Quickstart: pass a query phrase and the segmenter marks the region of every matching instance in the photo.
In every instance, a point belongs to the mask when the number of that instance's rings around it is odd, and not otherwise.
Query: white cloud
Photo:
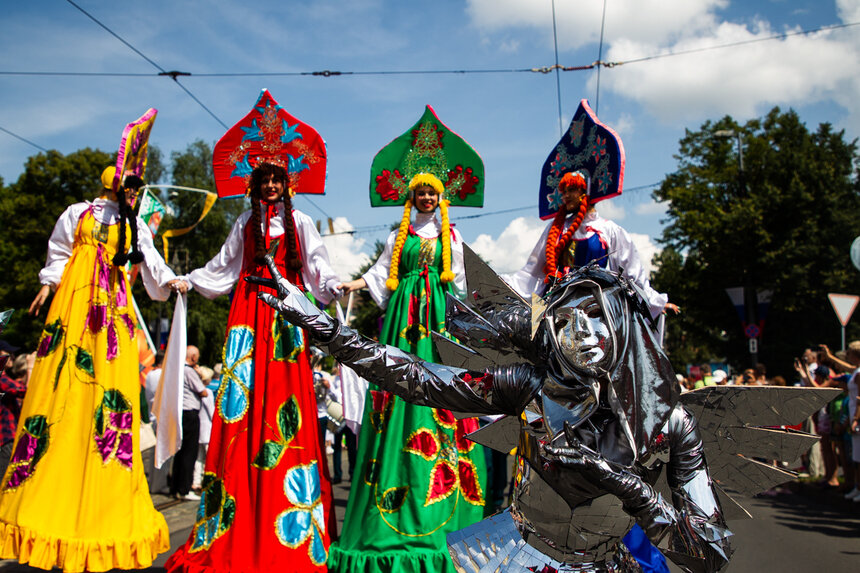
[[[616,0],[606,5],[606,20],[607,40],[622,37],[637,41],[662,42],[712,26],[715,18],[713,13],[727,5],[729,0],[700,0],[693,2],[686,0]],[[532,0],[469,0],[467,10],[474,26],[485,33],[492,33],[512,28],[533,28],[546,33],[546,42],[552,42],[552,4],[548,2],[536,2]],[[603,14],[603,2],[558,2],[555,7],[559,49],[574,49],[598,42]]]
[[[484,234],[479,235],[469,246],[479,255],[498,273],[507,273],[515,271],[523,266],[542,233],[548,223],[536,217],[518,217],[510,222],[497,238]]]
[[[802,28],[775,27],[761,18],[735,23],[725,20],[729,0],[618,0],[607,4],[604,61],[625,62],[654,55],[700,50],[696,52],[618,66],[601,74],[601,88],[638,102],[649,113],[667,123],[678,125],[727,114],[740,119],[755,116],[775,105],[798,107],[815,102],[834,102],[849,112],[845,126],[852,131],[860,130],[860,77],[855,73],[860,67],[860,38],[853,27],[760,42],[777,34],[797,32]],[[469,0],[467,11],[476,27],[496,44],[511,30],[537,29],[548,44],[552,42],[551,2],[536,3],[531,0]],[[570,2],[556,5],[559,50],[569,51],[598,43],[601,24],[602,2]],[[834,0],[839,20],[848,24],[860,20],[860,3],[856,0]],[[588,92],[596,89],[596,73],[588,79]],[[711,50],[707,48],[741,42],[745,45]],[[588,63],[564,61],[570,65]]]
[[[655,269],[652,263],[652,258],[662,250],[651,240],[650,235],[635,233],[629,233],[635,245],[646,273],[649,274]]]
[[[749,117],[772,105],[796,105],[832,99],[856,112],[856,95],[860,93],[853,70],[860,68],[860,51],[847,33],[833,31],[748,44],[741,46],[663,58],[619,67],[602,77],[602,87],[637,101],[651,113],[666,122],[684,122],[727,113],[737,117]],[[638,42],[625,38],[614,42],[608,52],[608,60],[624,61],[661,53],[690,51],[739,42],[754,42],[780,33],[765,22],[760,21],[750,27],[726,22],[709,32],[682,39],[668,46]]]
[[[634,208],[634,212],[638,215],[644,215],[665,214],[667,207],[666,202],[659,202],[653,200],[646,202],[637,204]]]
[[[596,207],[602,217],[618,222],[624,220],[626,217],[626,209],[617,201],[613,201],[611,198],[597,203]]]
[[[345,217],[336,217],[333,221],[334,235],[323,235],[322,237],[327,249],[332,267],[342,280],[347,281],[364,265],[371,261],[367,253],[361,251],[365,244],[365,240],[356,238],[353,234],[349,234],[354,228]]]

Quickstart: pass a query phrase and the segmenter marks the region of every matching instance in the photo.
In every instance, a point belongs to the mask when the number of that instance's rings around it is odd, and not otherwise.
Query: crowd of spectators
[[[801,476],[818,477],[820,487],[834,488],[843,493],[847,500],[860,503],[860,412],[857,374],[860,370],[860,340],[849,343],[847,350],[834,353],[825,345],[805,349],[801,355],[794,359],[794,368],[797,374],[792,386],[834,388],[841,389],[840,394],[797,429],[817,434],[820,438],[818,444],[803,458],[801,467],[796,468]],[[754,386],[760,385],[777,386],[789,385],[782,376],[768,377],[765,365],[761,363],[730,376],[723,368],[712,369],[712,364],[701,364],[690,368],[687,374],[676,374],[682,393],[708,386],[723,385]]]

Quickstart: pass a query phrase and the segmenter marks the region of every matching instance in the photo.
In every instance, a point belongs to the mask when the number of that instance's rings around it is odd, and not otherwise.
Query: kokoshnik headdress
[[[539,214],[542,219],[555,217],[547,239],[545,272],[547,282],[561,277],[557,268],[558,256],[567,248],[589,207],[599,201],[622,194],[625,160],[625,154],[621,140],[615,131],[601,122],[588,104],[587,100],[583,99],[573,117],[569,128],[550,153],[542,168],[539,190]],[[562,197],[562,191],[569,187],[580,188],[585,190],[576,218],[565,233],[561,234],[567,214]]]
[[[243,196],[251,192],[251,177],[255,168],[265,164],[275,165],[284,169],[287,175],[288,185],[284,202],[291,215],[286,218],[285,238],[288,242],[291,268],[298,269],[301,265],[297,250],[290,197],[298,193],[323,194],[325,189],[327,156],[324,140],[314,128],[294,117],[278,104],[267,90],[263,89],[258,99],[250,112],[225,133],[215,146],[213,156],[213,172],[219,198]],[[262,262],[269,240],[262,235],[259,200],[251,199],[255,223],[254,229],[258,262]],[[271,213],[267,212],[267,237]]]
[[[443,270],[440,277],[443,282],[451,282],[455,279],[451,267],[450,226],[447,209],[449,205],[479,207],[483,206],[484,170],[483,161],[474,149],[461,137],[449,129],[436,115],[432,107],[428,105],[419,121],[408,130],[379,151],[374,158],[371,169],[370,198],[372,207],[405,205],[403,215],[392,255],[390,274],[385,286],[393,291],[397,288],[399,260],[409,227],[412,202],[411,194],[417,187],[430,186],[438,193],[442,224]]]
[[[133,210],[136,200],[136,193],[129,205],[121,188],[132,188],[136,190],[142,185],[147,161],[148,141],[157,113],[157,109],[151,108],[136,120],[125,126],[118,151],[116,165],[107,167],[102,173],[101,180],[104,189],[116,192],[119,216],[119,242],[116,253],[113,258],[113,265],[122,266],[129,262],[136,264],[143,260],[143,254],[139,251],[136,218]],[[132,236],[130,253],[126,254],[125,247],[125,227],[129,222]]]
[[[225,133],[215,146],[213,156],[213,171],[219,198],[226,198],[246,195],[253,169],[264,163],[270,163],[283,167],[288,172],[290,196],[297,193],[324,194],[327,160],[325,142],[314,128],[294,117],[278,104],[267,90],[263,89],[258,99],[250,112]]]

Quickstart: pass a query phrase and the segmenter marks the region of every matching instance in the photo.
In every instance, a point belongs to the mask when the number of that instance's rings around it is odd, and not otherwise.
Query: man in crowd
[[[194,464],[197,457],[200,427],[199,414],[202,404],[201,399],[208,395],[208,391],[198,372],[199,350],[196,346],[188,345],[186,355],[186,363],[184,375],[182,425],[182,443],[179,451],[175,454],[171,482],[171,493],[175,498],[193,501],[201,498],[191,491],[193,479]]]

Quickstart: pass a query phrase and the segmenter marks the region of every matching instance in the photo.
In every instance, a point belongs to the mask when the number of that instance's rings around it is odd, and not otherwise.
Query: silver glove
[[[278,297],[268,293],[261,292],[257,295],[260,300],[277,310],[284,318],[293,324],[306,329],[311,337],[318,341],[323,342],[329,341],[335,335],[339,322],[315,306],[299,288],[281,275],[270,255],[266,255],[265,259],[271,273],[277,285]]]

